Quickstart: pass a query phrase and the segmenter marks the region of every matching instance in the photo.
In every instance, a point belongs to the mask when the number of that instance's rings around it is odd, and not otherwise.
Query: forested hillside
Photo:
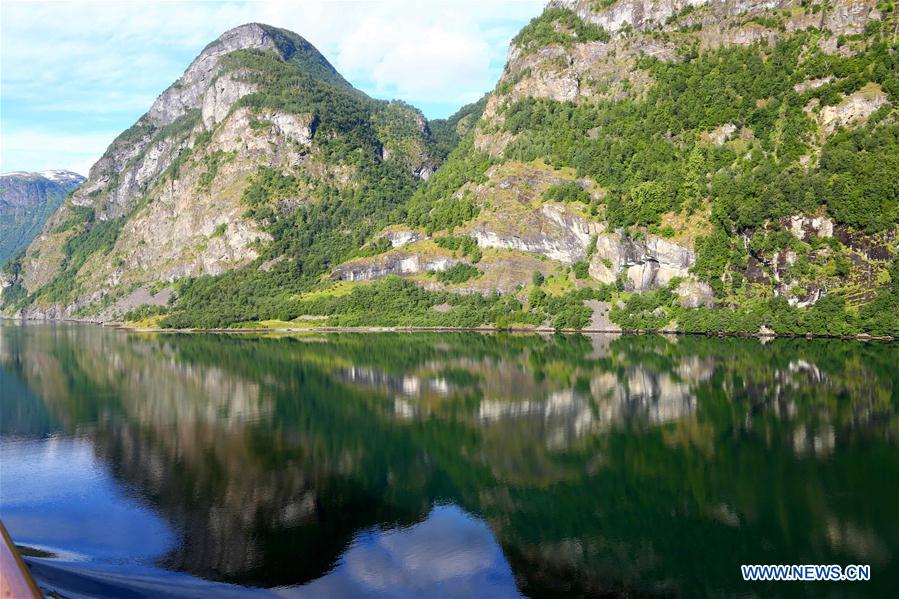
[[[256,296],[309,288],[321,271],[351,255],[375,232],[390,222],[387,217],[437,166],[453,141],[451,133],[435,139],[420,111],[403,103],[373,100],[347,83],[313,47],[294,33],[252,23],[228,32],[207,47],[177,82],[167,89],[135,125],[120,135],[92,169],[88,181],[53,217],[26,253],[6,269],[4,308],[34,317],[118,318],[127,310],[145,304],[164,304],[172,294],[171,283],[183,285],[201,275],[218,275],[223,290],[231,283],[220,275],[234,270],[242,288]]]
[[[45,250],[38,241],[8,275],[3,309],[38,316],[65,314],[172,327],[367,325],[550,327],[572,329],[899,335],[899,263],[896,258],[899,208],[899,150],[897,36],[899,21],[893,2],[703,2],[554,2],[513,39],[504,74],[493,93],[446,120],[429,122],[410,105],[373,100],[349,86],[301,37],[265,28],[273,42],[216,54],[216,79],[199,107],[146,130],[157,109],[114,143],[111,152],[139,137],[145,148],[96,166],[87,185],[56,216],[42,238],[61,238]],[[122,192],[121,174],[160,147],[178,149],[159,174]],[[162,207],[179,200],[210,209],[195,212],[191,224],[205,232],[184,245],[184,215]],[[171,238],[190,249],[148,259],[141,247]],[[135,223],[156,212],[167,237],[142,238]]]

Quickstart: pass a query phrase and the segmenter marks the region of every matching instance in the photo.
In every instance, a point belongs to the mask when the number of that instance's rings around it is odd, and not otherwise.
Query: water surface
[[[73,596],[479,596],[647,594],[674,595],[887,595],[899,581],[899,381],[897,344],[831,340],[658,337],[485,335],[471,333],[257,336],[138,334],[80,325],[25,325],[0,323],[0,514],[44,588]],[[742,563],[871,564],[871,582],[747,584],[739,576]]]

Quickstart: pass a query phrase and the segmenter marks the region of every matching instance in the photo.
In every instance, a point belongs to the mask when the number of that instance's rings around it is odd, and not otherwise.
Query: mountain
[[[323,265],[332,262],[387,223],[386,215],[435,169],[438,163],[427,121],[419,111],[401,102],[375,101],[348,84],[313,46],[296,34],[264,25],[250,23],[227,32],[204,49],[176,82],[166,89],[135,124],[116,138],[91,170],[87,181],[52,217],[14,269],[7,268],[6,283],[16,298],[15,307],[30,316],[111,318],[134,306],[169,296],[164,286],[183,279],[218,274],[267,259],[260,272],[272,272],[273,286],[287,287],[295,277],[305,281]]]
[[[34,317],[146,318],[165,327],[225,326],[273,321],[343,325],[479,326],[485,324],[567,328],[899,335],[899,263],[896,259],[899,210],[896,35],[899,25],[894,7],[865,0],[797,4],[791,1],[580,0],[552,3],[513,39],[504,73],[493,93],[446,120],[429,122],[408,104],[372,100],[350,86],[316,50],[295,34],[256,24],[236,28],[209,46],[136,124],[120,136],[5,278],[4,310]]]
[[[26,247],[39,232],[48,218],[60,205],[67,194],[79,186],[86,178],[76,173],[63,170],[53,170],[36,173],[32,172],[16,172],[0,175],[0,265],[4,264],[17,253]]]

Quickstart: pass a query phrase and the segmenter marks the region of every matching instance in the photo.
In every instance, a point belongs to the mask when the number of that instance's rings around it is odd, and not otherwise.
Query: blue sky
[[[456,2],[284,2],[269,0],[234,2],[19,2],[4,0],[0,5],[0,171],[64,169],[85,173],[115,136],[145,112],[157,95],[177,78],[205,45],[230,28],[253,20],[293,30],[311,41],[351,83],[376,98],[400,98],[422,109],[429,118],[444,117],[493,88],[503,68],[509,41],[519,29],[542,10],[543,0]]]

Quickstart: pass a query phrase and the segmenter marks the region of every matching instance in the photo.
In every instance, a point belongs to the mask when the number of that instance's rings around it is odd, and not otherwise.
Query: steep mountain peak
[[[294,77],[294,86],[304,87],[324,85],[359,94],[312,44],[296,33],[260,23],[249,23],[228,30],[204,48],[176,81],[161,93],[148,110],[135,124],[117,137],[90,170],[88,180],[73,198],[74,205],[96,208],[102,218],[126,212],[145,191],[147,184],[154,180],[186,146],[191,134],[210,130],[229,114],[238,101],[251,94],[264,94],[267,87]]]
[[[273,51],[285,62],[289,61],[308,70],[311,74],[349,86],[336,70],[312,44],[297,34],[286,30],[258,23],[248,23],[229,30],[207,46],[188,67],[182,76],[159,96],[148,112],[149,121],[158,126],[164,126],[193,109],[199,108],[206,91],[223,71],[221,59],[230,53],[241,50]]]
[[[278,32],[277,28],[259,23],[253,22],[238,26],[226,31],[214,41],[208,44],[201,56],[214,49],[228,51],[253,48],[262,49],[275,48],[273,33]]]
[[[208,44],[187,70],[187,75],[195,65],[237,50],[272,50],[278,53],[282,60],[287,61],[298,54],[307,54],[322,61],[327,62],[314,46],[301,36],[291,31],[260,23],[253,22],[241,25],[225,32],[214,41]],[[328,66],[335,72],[333,67]]]

